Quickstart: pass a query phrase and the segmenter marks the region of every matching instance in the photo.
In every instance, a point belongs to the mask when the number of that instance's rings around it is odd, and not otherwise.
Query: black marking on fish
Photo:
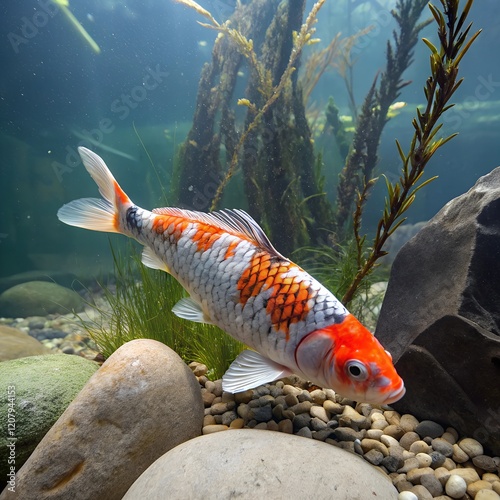
[[[142,218],[137,214],[138,208],[137,206],[132,206],[127,210],[126,215],[127,227],[128,225],[129,229],[136,230],[137,232],[141,232],[142,228]]]

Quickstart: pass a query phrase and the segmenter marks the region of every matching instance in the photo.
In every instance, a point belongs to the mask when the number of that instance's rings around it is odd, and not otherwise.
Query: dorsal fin
[[[273,246],[267,236],[257,222],[247,213],[240,209],[225,209],[218,211],[209,213],[199,212],[170,207],[152,209],[154,214],[166,215],[180,217],[214,226],[229,233],[245,237],[253,242],[259,247],[264,249],[270,253],[279,257],[284,258]]]

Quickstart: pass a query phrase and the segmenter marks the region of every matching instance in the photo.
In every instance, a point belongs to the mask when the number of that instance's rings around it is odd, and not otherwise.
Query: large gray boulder
[[[181,499],[229,500],[234,498],[249,499],[259,498],[300,500],[311,498],[318,500],[361,500],[376,498],[387,500],[397,499],[398,493],[388,478],[357,455],[323,442],[287,434],[265,430],[241,429],[205,435],[178,446],[161,457],[140,476],[124,496],[124,500],[155,500],[160,498]]]
[[[479,180],[470,191],[449,202],[423,229],[401,249],[394,262],[387,291],[377,326],[376,336],[391,353],[407,389],[405,397],[393,406],[400,411],[410,413],[421,419],[428,419],[452,425],[462,433],[475,437],[495,454],[500,454],[500,308],[500,167]]]
[[[163,344],[153,340],[139,339],[123,345],[96,372],[43,439],[18,473],[15,481],[17,498],[32,500],[58,498],[75,500],[92,498],[121,499],[130,486],[144,470],[162,455],[175,446],[201,434],[204,410],[199,383],[193,373],[175,352]],[[6,489],[0,499],[9,498]]]
[[[98,368],[98,364],[80,357],[61,354],[38,355],[8,361],[0,362],[0,434],[0,477],[5,478],[9,468],[8,455],[11,451],[6,446],[15,442],[15,469],[19,470],[38,444]],[[8,421],[15,425],[8,427]]]
[[[83,299],[74,291],[54,283],[42,281],[32,281],[16,285],[0,294],[0,316],[9,317],[45,316],[53,313],[64,314],[83,311],[84,307]]]

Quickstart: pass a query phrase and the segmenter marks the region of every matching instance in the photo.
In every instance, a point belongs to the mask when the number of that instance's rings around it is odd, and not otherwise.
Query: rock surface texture
[[[368,498],[397,499],[398,492],[387,478],[356,455],[321,442],[277,432],[249,429],[241,429],[202,436],[178,446],[161,457],[142,474],[125,495],[124,500],[149,500],[161,498],[184,499],[198,498],[223,500],[235,498],[282,498],[299,499],[303,498],[351,500]]]
[[[3,361],[44,354],[49,354],[51,351],[45,347],[36,339],[30,336],[19,329],[10,327],[5,325],[0,325],[0,362]]]
[[[9,415],[16,424],[12,429],[15,443],[15,461],[16,471],[20,468],[53,425],[99,367],[97,363],[79,357],[60,354],[49,354],[38,356],[32,356],[8,361],[0,362],[0,427],[3,431],[0,435],[0,477],[4,480],[9,466],[7,457],[10,432],[7,432],[6,425]],[[10,401],[14,411],[8,414]]]
[[[157,341],[141,339],[129,342],[116,351],[93,376],[44,438],[18,473],[16,479],[16,496],[25,500],[35,499],[68,498],[73,500],[93,498],[120,499],[139,475],[168,450],[188,440],[200,435],[203,421],[203,405],[198,382],[191,371],[174,351]],[[0,498],[10,498],[6,489]]]
[[[413,414],[420,419],[428,419],[448,424],[483,443],[496,454],[500,454],[500,194],[500,167],[479,180],[470,191],[449,202],[418,234],[403,247],[394,262],[388,287],[376,331],[377,337],[391,353],[407,389],[405,397],[393,406],[399,411]]]
[[[45,315],[53,313],[65,314],[73,311],[78,312],[84,310],[84,303],[81,297],[77,293],[70,289],[53,283],[42,281],[32,281],[16,285],[0,294],[0,316],[11,317],[23,317],[39,315]]]

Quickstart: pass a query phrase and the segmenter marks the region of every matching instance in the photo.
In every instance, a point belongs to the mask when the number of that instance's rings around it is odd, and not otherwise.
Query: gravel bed
[[[322,441],[357,454],[388,476],[398,491],[400,500],[441,499],[468,499],[489,500],[500,499],[500,457],[492,457],[485,454],[483,447],[476,439],[459,436],[456,430],[431,421],[419,421],[412,415],[401,415],[390,408],[355,402],[342,398],[332,390],[310,386],[296,377],[292,377],[237,394],[222,392],[222,380],[211,381],[206,377],[207,367],[193,362],[191,367],[200,384],[205,408],[203,435],[243,427],[284,432]]]

